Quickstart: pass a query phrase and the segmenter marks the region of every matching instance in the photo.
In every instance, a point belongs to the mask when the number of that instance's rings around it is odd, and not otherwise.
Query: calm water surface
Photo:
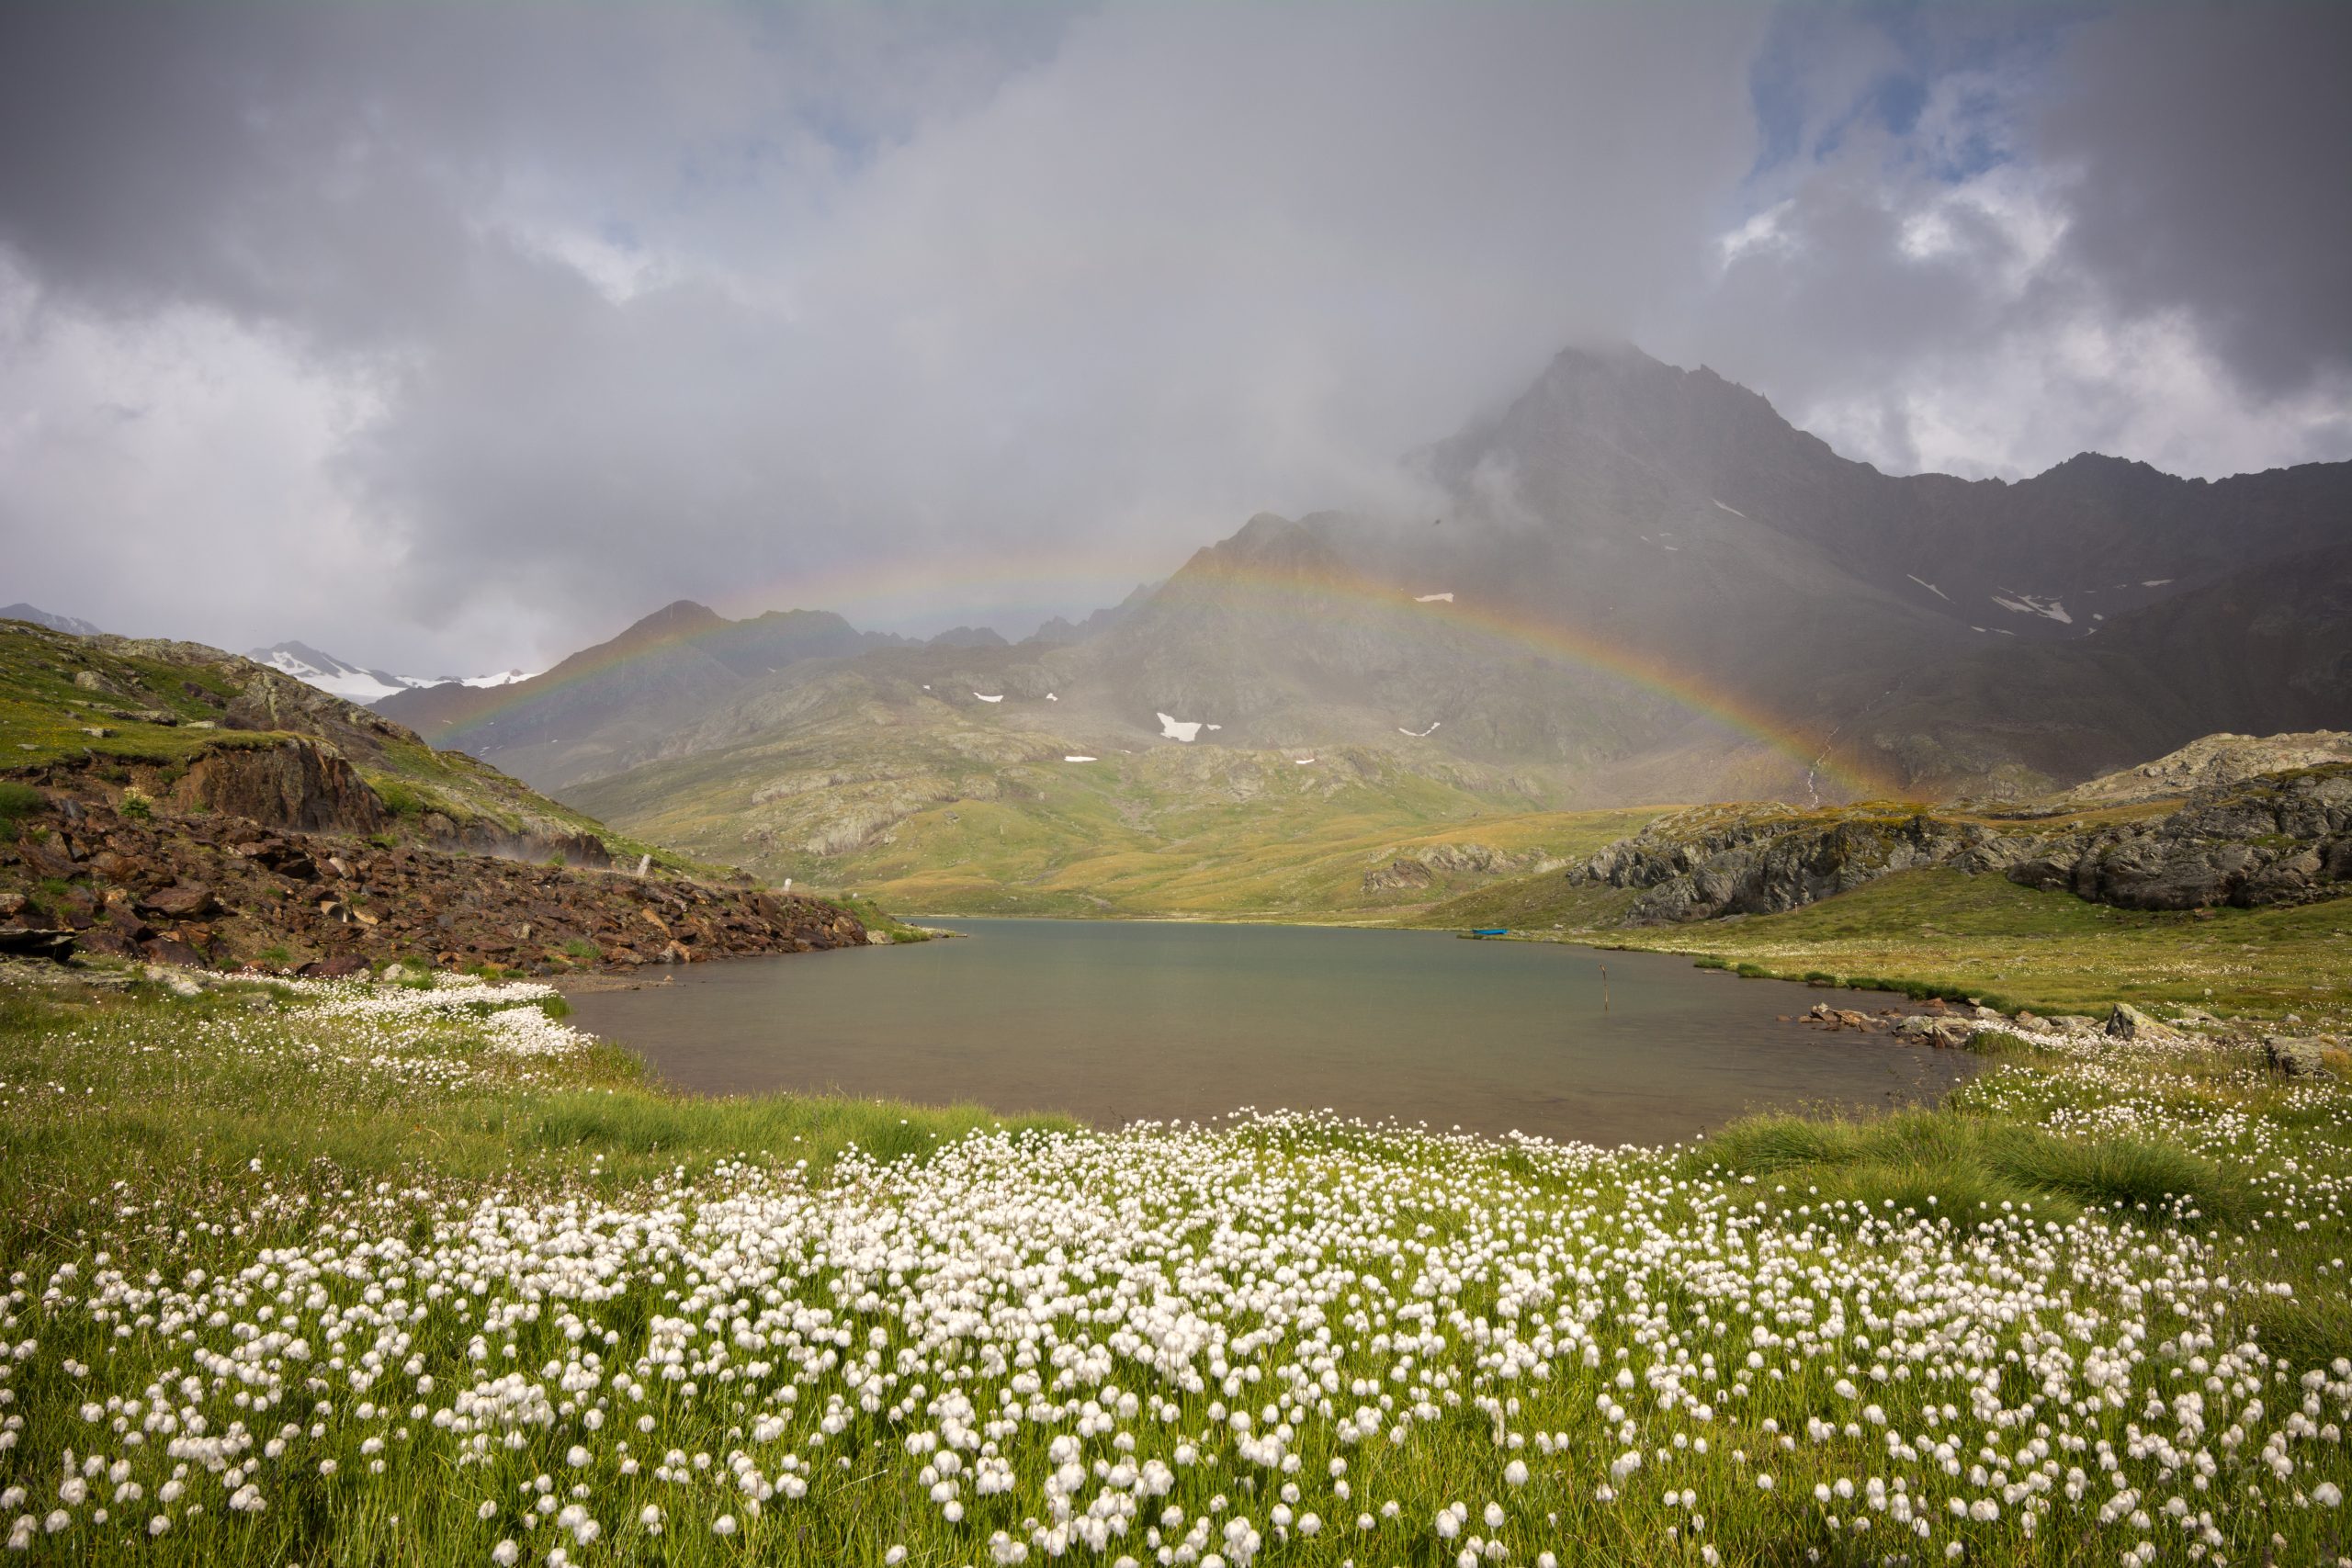
[[[933,1102],[976,1100],[1001,1112],[1057,1110],[1105,1127],[1137,1120],[1206,1120],[1244,1107],[1316,1109],[1493,1134],[1513,1131],[1604,1143],[1679,1141],[1749,1110],[1805,1105],[1883,1106],[1933,1098],[1969,1070],[1966,1056],[1777,1021],[1819,996],[1783,983],[1736,980],[1675,957],[1532,943],[1464,941],[1443,933],[1231,925],[962,919],[939,921],[967,939],[833,953],[734,960],[678,970],[672,985],[572,997],[581,1025],[639,1051],[670,1082],[702,1092],[831,1091]],[[1875,1008],[1888,998],[1844,992],[1841,1005]]]

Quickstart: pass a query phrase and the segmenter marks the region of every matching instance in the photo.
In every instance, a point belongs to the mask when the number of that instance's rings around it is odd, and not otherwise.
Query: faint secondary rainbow
[[[1857,762],[1831,755],[1832,734],[1806,728],[1704,676],[1656,656],[1530,613],[1457,597],[1452,603],[1420,603],[1403,586],[1367,578],[1265,570],[1212,548],[1200,552],[1169,581],[1179,589],[1215,584],[1230,606],[1253,600],[1270,615],[1385,614],[1397,636],[1469,631],[1618,680],[1699,716],[1787,758],[1851,796],[1885,796],[1895,792]],[[1148,581],[1155,569],[1134,559],[1075,568],[1066,555],[991,556],[943,568],[935,558],[918,566],[822,573],[780,584],[771,599],[858,605],[936,599],[944,585],[966,591],[994,584],[1037,590],[1039,598],[1062,601],[1103,591],[1104,582]],[[477,734],[513,712],[653,654],[695,644],[726,631],[724,621],[612,650],[585,649],[526,683],[482,690],[482,701],[450,728],[450,739]],[[752,593],[740,591],[723,596],[735,604],[759,602]]]

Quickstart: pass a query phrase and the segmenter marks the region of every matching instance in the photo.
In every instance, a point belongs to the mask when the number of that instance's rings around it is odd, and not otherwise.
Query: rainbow
[[[1427,601],[1404,586],[1358,575],[1322,571],[1311,576],[1261,568],[1212,550],[1196,557],[1178,581],[1211,576],[1222,591],[1280,600],[1278,614],[1294,616],[1302,612],[1359,616],[1368,610],[1385,612],[1394,624],[1424,618],[1430,627],[1474,632],[1503,644],[1616,679],[1702,717],[1787,758],[1851,798],[1891,798],[1900,790],[1854,761],[1837,761],[1830,752],[1836,731],[1809,730],[1720,685],[1660,658],[1527,612],[1477,604],[1475,600]]]
[[[1360,618],[1380,613],[1397,636],[1465,632],[1621,681],[1785,757],[1849,797],[1887,797],[1898,792],[1856,761],[1831,757],[1833,733],[1808,729],[1693,671],[1591,633],[1515,609],[1467,601],[1416,603],[1417,595],[1397,584],[1327,570],[1309,574],[1262,567],[1214,547],[1201,551],[1173,576],[1138,557],[1103,558],[1075,564],[1068,554],[1009,558],[1000,553],[944,568],[934,557],[917,567],[883,567],[811,575],[779,585],[766,603],[787,597],[862,608],[936,601],[939,586],[997,583],[1037,590],[1040,600],[1058,602],[1107,592],[1102,585],[1166,576],[1179,591],[1213,584],[1227,605],[1255,600],[1268,615]],[[482,701],[452,726],[445,745],[475,734],[514,711],[656,652],[693,645],[725,629],[723,622],[635,641],[625,648],[583,649],[526,683],[481,691]],[[723,597],[739,614],[755,615],[761,590],[737,590]]]

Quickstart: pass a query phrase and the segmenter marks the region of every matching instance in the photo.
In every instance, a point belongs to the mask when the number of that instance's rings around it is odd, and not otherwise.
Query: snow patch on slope
[[[1994,603],[2013,612],[2044,616],[2063,624],[2073,624],[2073,617],[2065,609],[2061,599],[2055,596],[2042,596],[2005,589],[1991,596]]]
[[[1164,712],[1155,714],[1161,725],[1161,737],[1187,743],[1194,741],[1204,725],[1200,721],[1182,721]]]
[[[1914,574],[1905,573],[1906,578],[1949,603],[1951,599],[1939,587]]]
[[[367,671],[322,655],[305,659],[282,645],[278,649],[254,650],[249,657],[298,681],[353,702],[367,703],[409,688],[412,682],[377,671]]]

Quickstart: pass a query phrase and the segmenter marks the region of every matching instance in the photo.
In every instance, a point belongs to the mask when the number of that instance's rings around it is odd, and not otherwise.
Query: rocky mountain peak
[[[1431,479],[1474,503],[1495,493],[1495,478],[1507,475],[1510,502],[1486,502],[1551,518],[1630,516],[1645,525],[1663,509],[1717,500],[1745,515],[1747,497],[1768,500],[1767,513],[1782,511],[1793,496],[1826,486],[1849,485],[1871,469],[1838,457],[1825,443],[1788,423],[1765,398],[1707,369],[1681,370],[1623,344],[1571,347],[1555,355],[1541,377],[1499,415],[1469,425],[1423,455]]]
[[[967,649],[1003,648],[1009,646],[1008,639],[992,628],[983,626],[957,626],[942,632],[928,640],[926,647],[942,649]]]
[[[2033,482],[2055,489],[2086,490],[2130,486],[2149,492],[2175,488],[2188,481],[2164,473],[2144,462],[2086,450],[2068,458],[2035,477]]]
[[[673,602],[632,624],[615,641],[639,641],[671,637],[715,629],[728,623],[716,611],[695,601],[682,599]]]
[[[1181,581],[1188,576],[1216,575],[1245,570],[1254,576],[1326,577],[1342,569],[1340,557],[1312,521],[1295,521],[1269,512],[1254,514],[1239,530],[1221,542],[1197,552],[1174,581]]]

